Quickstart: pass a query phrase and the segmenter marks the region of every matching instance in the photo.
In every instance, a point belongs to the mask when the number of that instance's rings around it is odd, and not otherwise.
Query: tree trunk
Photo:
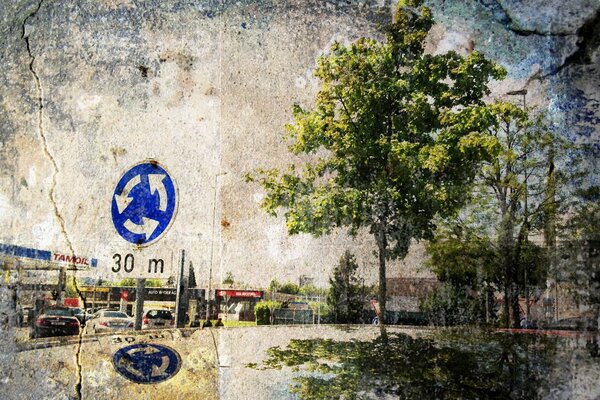
[[[512,294],[511,298],[512,306],[512,328],[520,328],[520,316],[519,291],[519,286],[517,283],[513,283],[512,288]]]
[[[379,321],[382,338],[387,338],[385,327],[386,298],[387,294],[386,279],[386,260],[387,240],[385,232],[385,225],[382,221],[377,237],[377,241],[379,250],[379,291],[378,295],[380,315],[379,316]]]
[[[525,203],[524,220],[519,231],[515,247],[514,264],[513,270],[514,274],[513,285],[514,289],[512,302],[513,314],[513,327],[517,328],[521,326],[520,321],[521,310],[519,302],[520,294],[526,291],[527,284],[526,273],[527,265],[523,261],[523,250],[527,244],[529,232],[529,225],[527,205],[527,200]],[[525,317],[526,319],[530,318],[528,312]],[[530,301],[526,298],[526,305]],[[523,277],[523,281],[520,282],[521,277]]]
[[[505,278],[504,287],[504,297],[503,310],[505,318],[505,328],[509,328],[510,326],[510,315],[509,311],[510,309],[509,305],[510,303],[508,287],[507,281]]]
[[[514,289],[513,284],[515,280],[515,273],[514,269],[515,265],[514,260],[514,223],[512,219],[514,214],[508,211],[503,213],[502,223],[498,238],[501,255],[503,259],[504,279],[504,312],[506,321],[505,326],[507,328],[511,327],[511,315],[510,310],[513,303],[514,295]]]

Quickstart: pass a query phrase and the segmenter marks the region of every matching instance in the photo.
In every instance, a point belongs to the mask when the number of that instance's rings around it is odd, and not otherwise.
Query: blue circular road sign
[[[113,364],[116,370],[122,375],[133,382],[146,384],[162,382],[172,377],[178,372],[181,362],[180,356],[176,351],[168,347],[156,344],[134,344],[120,349],[113,355]]]
[[[177,199],[177,191],[173,180],[164,168],[155,161],[145,161],[134,166],[125,172],[117,184],[113,194],[111,212],[112,220],[115,227],[120,236],[127,241],[139,245],[148,245],[159,239],[173,221],[176,209]]]

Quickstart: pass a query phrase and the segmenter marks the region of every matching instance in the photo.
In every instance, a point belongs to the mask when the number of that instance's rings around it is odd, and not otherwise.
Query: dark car
[[[32,337],[36,338],[41,337],[57,336],[78,335],[80,330],[80,322],[73,314],[71,308],[67,307],[53,307],[45,310],[35,321],[33,326]]]
[[[142,319],[142,329],[170,328],[174,327],[174,317],[171,311],[167,309],[149,309],[144,312]]]

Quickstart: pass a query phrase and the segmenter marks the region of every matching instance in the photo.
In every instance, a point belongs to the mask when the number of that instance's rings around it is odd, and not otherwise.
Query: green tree
[[[75,276],[71,276],[73,277],[67,277],[66,281],[65,290],[65,296],[69,298],[75,297],[79,297],[78,283]]]
[[[233,275],[231,271],[230,271],[226,273],[225,277],[222,282],[223,285],[233,286],[234,284],[234,280]]]
[[[480,199],[488,198],[480,212],[497,216],[493,224],[496,244],[501,260],[502,287],[504,292],[504,313],[507,319],[512,313],[511,325],[518,328],[520,314],[519,295],[529,296],[528,286],[543,282],[554,255],[556,243],[556,216],[570,205],[573,195],[572,187],[581,178],[576,166],[575,148],[565,140],[554,134],[548,127],[542,113],[535,114],[534,110],[521,108],[509,103],[499,103],[494,106],[498,122],[493,133],[498,139],[500,150],[497,157],[481,170],[477,194]],[[532,233],[544,235],[545,249],[531,242],[529,238]]]
[[[561,239],[566,241],[581,240],[600,240],[600,186],[591,186],[584,189],[580,189],[575,193],[576,199],[571,210],[570,217],[566,222],[564,228],[561,233]]]
[[[191,288],[195,288],[197,287],[196,276],[195,278],[195,273],[192,262],[190,261],[189,265],[188,280],[188,287]]]
[[[136,279],[132,278],[125,278],[115,283],[115,286],[128,287],[135,287],[137,282],[136,283]],[[163,282],[161,279],[155,278],[145,279],[145,287],[163,287]]]
[[[560,232],[560,243],[557,250],[558,254],[558,266],[555,278],[572,283],[576,290],[572,293],[579,302],[595,307],[597,320],[600,321],[600,187],[596,185],[577,191],[577,199],[564,228]]]
[[[323,296],[327,294],[327,290],[316,286],[311,284],[306,284],[308,285],[304,285],[299,288],[299,294],[305,296]]]
[[[300,289],[299,286],[291,282],[287,282],[279,286],[278,291],[278,292],[287,294],[296,295],[300,293]]]
[[[420,308],[428,317],[431,322],[437,325],[451,325],[480,323],[484,319],[490,323],[495,317],[493,290],[500,284],[498,253],[494,245],[489,238],[455,224],[452,230],[438,228],[435,238],[426,244],[426,250],[429,256],[428,265],[442,284],[435,292],[421,301]]]
[[[257,325],[264,325],[273,324],[274,316],[275,312],[281,308],[281,303],[276,301],[261,301],[255,304],[254,311]]]
[[[421,6],[422,0],[409,0],[398,8],[383,42],[364,37],[346,47],[334,42],[329,52],[318,59],[315,75],[322,82],[314,105],[310,110],[296,105],[293,109],[294,123],[285,127],[291,143],[290,151],[297,155],[307,154],[284,172],[274,169],[247,176],[247,180],[259,182],[268,193],[260,207],[275,216],[279,208],[284,208],[288,232],[292,234],[307,232],[317,236],[330,233],[335,227],[348,227],[352,235],[367,227],[376,240],[379,263],[379,303],[383,314],[386,307],[386,265],[388,261],[405,257],[412,240],[432,237],[434,215],[450,215],[464,200],[467,186],[472,181],[479,162],[494,150],[494,140],[485,133],[494,118],[482,99],[489,93],[488,80],[502,78],[506,72],[476,51],[464,58],[455,52],[433,55],[424,53],[424,41],[434,22],[429,8]]]
[[[338,264],[333,271],[333,276],[329,278],[330,288],[327,297],[327,304],[330,310],[329,315],[331,321],[337,323],[358,323],[361,317],[364,299],[362,295],[356,273],[358,266],[353,255],[347,250],[340,259]]]
[[[268,288],[267,289],[269,292],[274,293],[278,291],[281,286],[281,285],[276,279],[272,279],[270,283]]]
[[[544,122],[544,115],[509,103],[497,103],[489,107],[497,121],[489,126],[490,134],[496,139],[497,151],[496,156],[485,163],[478,172],[470,203],[462,210],[460,219],[448,221],[450,235],[446,232],[440,232],[438,239],[427,246],[435,271],[442,280],[447,280],[448,273],[472,281],[466,282],[448,281],[456,287],[467,284],[477,291],[477,283],[471,279],[476,275],[485,282],[494,284],[504,292],[504,313],[506,324],[518,328],[520,315],[519,296],[529,297],[529,286],[544,284],[556,242],[557,216],[572,204],[573,186],[582,177],[578,171],[574,147],[551,132]],[[541,246],[529,239],[533,235],[543,236],[545,244]]]
[[[132,278],[125,278],[119,281],[114,284],[115,286],[128,287],[135,287],[136,285],[136,279]]]

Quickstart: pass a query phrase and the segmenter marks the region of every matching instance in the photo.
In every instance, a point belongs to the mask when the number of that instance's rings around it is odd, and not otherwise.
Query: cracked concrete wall
[[[296,281],[300,274],[313,275],[322,286],[343,250],[352,246],[374,281],[376,260],[371,239],[366,235],[351,240],[342,232],[318,240],[307,235],[288,237],[282,219],[271,218],[258,209],[262,194],[258,187],[243,183],[242,175],[253,168],[286,164],[288,156],[281,134],[285,123],[290,122],[292,103],[310,104],[319,84],[310,74],[316,59],[335,40],[347,42],[364,35],[380,37],[381,26],[392,17],[393,4],[365,1],[337,2],[198,2],[106,1],[51,2],[3,2],[1,17],[0,134],[1,141],[0,242],[98,257],[98,276],[111,279],[112,254],[130,250],[114,230],[110,217],[110,203],[116,182],[125,170],[142,159],[155,158],[165,165],[178,184],[179,204],[176,219],[164,238],[150,248],[175,266],[179,250],[184,248],[195,265],[198,282],[206,284],[209,265],[214,265],[217,282],[229,270],[237,281],[261,287],[274,279]],[[492,98],[504,98],[507,91],[528,88],[527,103],[549,109],[557,128],[572,140],[592,142],[598,153],[598,18],[600,6],[596,1],[542,2],[428,0],[438,23],[431,32],[428,48],[434,53],[453,49],[464,53],[477,49],[509,69],[507,80],[494,84]],[[390,275],[418,274],[424,251],[417,246],[404,264],[392,265]]]

